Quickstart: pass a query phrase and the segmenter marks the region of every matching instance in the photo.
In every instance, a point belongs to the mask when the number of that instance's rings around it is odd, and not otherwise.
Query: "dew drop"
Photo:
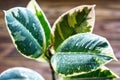
[[[36,26],[34,22],[33,25],[34,30],[36,30]]]
[[[76,43],[76,48],[79,44],[80,43]]]

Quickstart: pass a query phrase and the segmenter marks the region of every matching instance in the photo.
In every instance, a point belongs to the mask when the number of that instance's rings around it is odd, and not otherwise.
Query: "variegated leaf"
[[[16,7],[14,8],[13,8],[9,10],[5,11],[5,18],[7,27],[10,34],[17,48],[21,53],[27,57],[33,58],[37,58],[41,56],[44,52],[45,46],[44,48],[45,44],[45,37],[44,32],[42,28],[42,26],[37,18],[32,12],[25,8],[20,7]]]
[[[79,74],[77,73],[81,74],[93,71],[97,69],[102,65],[104,65],[110,61],[114,59],[116,60],[115,55],[114,57],[113,51],[110,45],[106,39],[100,36],[90,33],[80,33],[82,34],[77,34],[73,36],[72,36],[67,39],[57,48],[56,52],[52,58],[51,61],[53,67],[56,72],[58,73],[66,76],[70,75]]]
[[[55,49],[66,39],[70,36],[74,35],[78,33],[81,33],[92,32],[94,25],[95,19],[94,6],[96,5],[83,5],[78,7],[77,7],[73,9],[72,9],[65,13],[57,19],[53,26],[52,30],[53,32],[53,39],[52,37],[53,44]]]

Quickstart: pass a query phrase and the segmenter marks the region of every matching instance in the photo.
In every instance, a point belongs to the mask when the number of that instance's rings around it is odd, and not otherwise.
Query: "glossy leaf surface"
[[[74,35],[78,33],[81,33],[92,32],[92,30],[94,26],[95,17],[94,8],[95,5],[84,5],[82,6],[77,7],[73,9],[72,9],[65,13],[57,19],[53,26],[52,30],[53,32],[53,42],[55,50],[65,39],[66,39],[70,36]]]
[[[14,67],[16,68],[11,68],[5,71],[0,74],[0,80],[45,80],[40,74],[30,69],[21,67]]]
[[[74,52],[60,52],[58,53],[57,53],[53,56],[51,61],[52,63],[52,65],[55,71],[60,74],[67,76],[70,76],[76,74],[86,73],[97,69],[102,65],[106,63],[113,58],[109,57],[109,56],[98,55],[100,54],[96,55],[98,54],[95,55],[94,53],[94,55],[83,52],[84,53]]]
[[[33,13],[32,15],[32,12],[25,8],[19,7],[15,7],[17,8],[13,8],[9,10],[5,11],[5,18],[7,27],[10,34],[18,50],[24,55],[31,58],[37,58],[41,56],[44,52],[45,38],[44,32],[42,28],[42,26],[37,18]]]
[[[51,27],[44,13],[36,1],[37,0],[32,0],[28,3],[27,7],[30,11],[31,9],[31,13],[32,12],[36,15],[40,22],[43,28],[45,33],[46,42],[46,46],[47,48],[50,44],[50,39],[51,31]]]
[[[105,38],[91,33],[81,33],[83,34],[78,34],[70,37],[63,42],[57,49],[56,52],[88,52],[86,53],[91,54],[95,55],[93,54],[99,54],[97,55],[101,54],[99,55],[109,56],[115,59],[116,59],[114,55],[113,51],[110,44],[109,43]]]
[[[96,70],[97,69],[102,65],[103,65],[112,60],[115,58],[112,50],[111,47],[105,38],[102,37],[94,34],[88,33],[81,33],[83,34],[78,34],[70,37],[63,42],[58,48],[56,51],[56,53],[52,58],[51,62],[54,69],[57,73],[67,76],[76,74],[80,74],[81,72],[81,74]]]

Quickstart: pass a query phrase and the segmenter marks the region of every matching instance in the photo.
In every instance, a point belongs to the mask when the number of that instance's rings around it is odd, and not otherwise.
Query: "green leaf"
[[[5,71],[0,74],[0,80],[45,80],[40,74],[30,69],[21,67],[14,67],[16,68],[11,68]]]
[[[86,53],[91,54],[95,55],[93,54],[98,54],[106,56],[109,56],[116,60],[116,58],[114,54],[111,46],[107,40],[103,37],[90,33],[84,33],[80,34],[77,34],[73,36],[72,36],[67,39],[57,48],[56,52],[88,52]]]
[[[54,55],[51,60],[52,65],[55,71],[60,74],[64,76],[69,76],[77,74],[82,74],[87,73],[91,71],[93,71],[97,69],[102,65],[106,63],[112,59],[111,57],[97,54],[90,54],[86,52],[80,53],[82,52],[59,52],[55,54]]]
[[[40,7],[39,6],[37,2],[35,1],[37,0],[32,0],[28,3],[27,7],[30,11],[31,9],[31,13],[32,12],[36,15],[40,22],[43,28],[45,33],[46,42],[46,46],[47,48],[50,44],[50,39],[51,31],[51,27],[44,13]]]
[[[89,72],[84,74],[72,76],[68,77],[64,77],[64,80],[107,80],[115,78],[119,78],[117,75],[107,68],[103,66],[102,67],[94,71]]]
[[[32,13],[32,12],[25,8],[19,7],[15,7],[17,8],[13,8],[9,10],[5,11],[5,19],[8,30],[18,50],[25,56],[31,58],[39,58],[44,52],[45,46],[44,48],[45,44],[45,37],[44,32],[39,21],[35,15],[33,14]]]
[[[56,53],[56,55],[55,53],[51,60],[51,63],[55,71],[60,74],[67,76],[70,76],[76,74],[81,74],[96,70],[97,69],[102,65],[104,65],[110,61],[114,59],[116,59],[113,53],[112,49],[110,45],[106,39],[100,36],[94,34],[88,33],[83,33],[81,34],[77,34],[73,36],[72,36],[67,39],[57,48]]]
[[[52,31],[53,31],[52,35],[53,33],[53,39],[52,37],[53,44],[55,49],[66,39],[70,36],[74,35],[78,33],[81,33],[92,32],[94,25],[95,18],[94,7],[96,5],[84,5],[82,6],[77,7],[73,9],[72,9],[65,13],[57,19],[53,26]]]

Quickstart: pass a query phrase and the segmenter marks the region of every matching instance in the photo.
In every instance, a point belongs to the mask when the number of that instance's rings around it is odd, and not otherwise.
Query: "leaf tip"
[[[6,10],[1,10],[5,13],[6,13]]]
[[[96,6],[96,4],[93,4],[91,9],[94,10]]]
[[[93,7],[96,7],[96,4],[93,4]]]

